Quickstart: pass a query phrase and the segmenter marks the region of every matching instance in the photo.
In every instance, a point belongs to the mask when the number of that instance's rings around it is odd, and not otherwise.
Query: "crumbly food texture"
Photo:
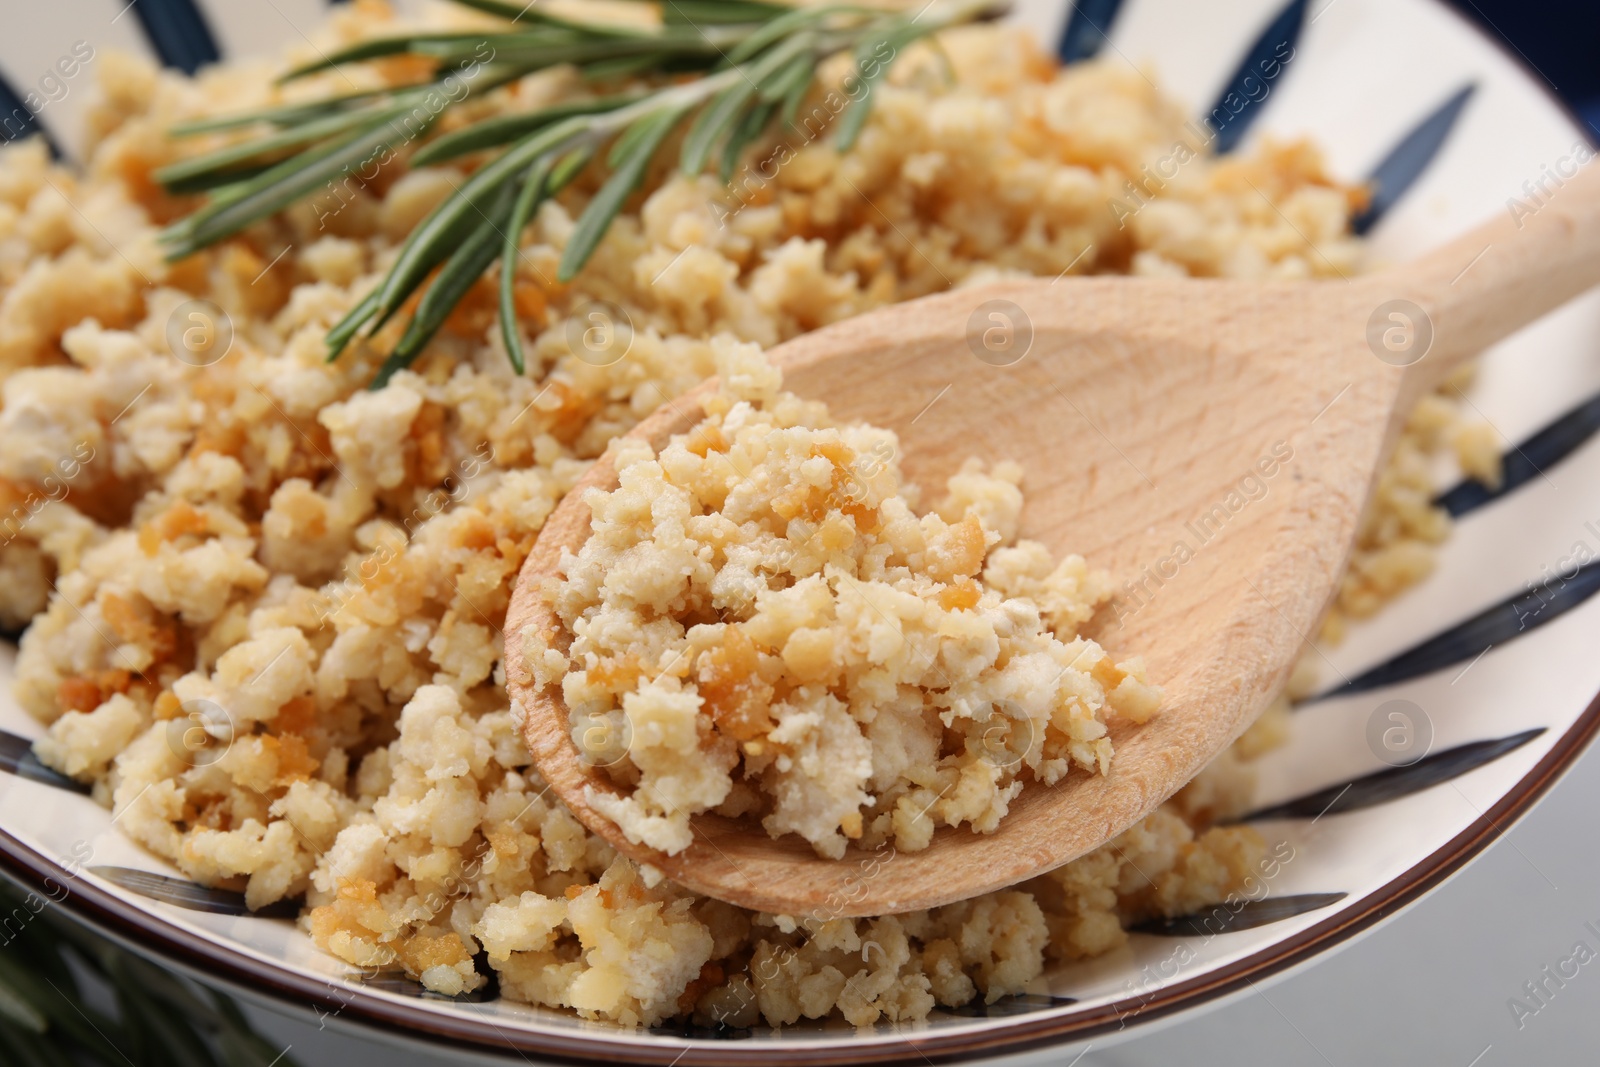
[[[825,406],[781,391],[781,376],[755,345],[716,345],[720,389],[705,402],[705,418],[654,455],[642,441],[617,450],[618,487],[588,490],[592,532],[576,554],[566,553],[548,596],[568,636],[565,650],[524,643],[536,684],[559,687],[581,758],[605,771],[625,792],[587,786],[587,800],[634,840],[674,855],[692,843],[691,817],[705,811],[759,819],[772,837],[798,833],[822,856],[839,860],[851,842],[864,849],[922,850],[940,825],[993,832],[1027,782],[1055,785],[1074,768],[1104,774],[1114,756],[1108,721],[1145,722],[1161,700],[1137,659],[1118,662],[1076,630],[1110,594],[1112,580],[1074,555],[1055,563],[1041,543],[1016,540],[1022,501],[1019,466],[970,462],[950,478],[939,505],[919,515],[899,471],[897,438],[879,427],[835,425]]]
[[[1330,277],[1359,267],[1347,220],[1359,194],[1329,179],[1310,145],[1269,143],[1221,161],[1202,153],[1141,199],[1134,184],[1184,136],[1184,111],[1116,57],[1059,70],[1020,29],[985,25],[943,35],[943,57],[912,47],[875,92],[876,108],[852,153],[839,155],[825,136],[786,143],[781,165],[740,169],[731,190],[660,169],[570,285],[552,282],[591,178],[542,208],[525,238],[513,287],[530,345],[529,374],[511,375],[493,322],[497,278],[480,280],[416,365],[376,394],[364,389],[396,333],[386,332],[326,364],[323,334],[377,282],[410,227],[467,175],[457,166],[407,172],[402,156],[371,180],[350,181],[179,264],[164,263],[154,233],[186,209],[149,178],[185,150],[163,133],[175,122],[412,79],[406,59],[354,65],[291,87],[273,84],[283,67],[404,26],[381,3],[356,0],[278,63],[228,63],[189,80],[112,50],[98,53],[83,168],[57,166],[36,138],[0,149],[0,626],[22,630],[15,696],[46,730],[35,751],[50,765],[90,783],[122,830],[194,879],[243,891],[252,907],[303,896],[302,924],[319,945],[354,966],[400,968],[443,994],[482,986],[482,957],[507,997],[631,1025],[684,1017],[739,1026],[837,1016],[861,1025],[1036,988],[1047,962],[1111,952],[1134,921],[1222,901],[1270,858],[1254,830],[1212,824],[1249,804],[1249,760],[1229,755],[1119,841],[1030,884],[936,911],[888,918],[803,923],[699,899],[616,856],[551,798],[532,769],[502,688],[505,596],[546,516],[607,443],[714,372],[714,335],[765,345],[892,301],[1005,275],[1128,272],[1244,277]],[[1363,608],[1403,587],[1445,522],[1420,491],[1424,464],[1408,462],[1374,509],[1351,594]],[[165,332],[180,304],[200,296],[220,306],[235,327],[232,351],[204,369],[173,358]],[[573,354],[566,323],[594,299],[626,311],[625,357],[601,365]],[[441,127],[591,91],[557,70],[467,101]],[[1461,443],[1456,408],[1447,400],[1405,438],[1422,457]],[[1282,733],[1277,711],[1258,722],[1250,755]]]

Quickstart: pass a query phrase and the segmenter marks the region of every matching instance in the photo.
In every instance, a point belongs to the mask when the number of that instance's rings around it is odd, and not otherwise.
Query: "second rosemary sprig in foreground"
[[[580,214],[559,263],[558,280],[568,281],[582,269],[674,130],[684,127],[678,165],[693,176],[715,161],[725,181],[743,154],[776,125],[793,123],[825,60],[843,52],[856,58],[834,134],[841,149],[851,148],[869,112],[875,87],[906,45],[940,29],[998,14],[994,0],[933,0],[918,11],[891,11],[835,4],[796,8],[737,0],[694,0],[692,9],[664,0],[660,25],[641,28],[554,18],[499,0],[457,0],[510,21],[506,33],[423,33],[364,42],[286,76],[403,53],[435,59],[434,78],[421,84],[346,96],[178,128],[179,135],[260,123],[269,133],[157,171],[156,178],[174,192],[210,191],[209,203],[162,232],[169,258],[180,258],[228,237],[425,133],[450,104],[541,69],[570,62],[589,80],[699,74],[688,81],[483,120],[428,141],[409,159],[412,167],[436,164],[474,153],[495,152],[413,230],[381,283],[328,332],[329,359],[336,358],[355,336],[378,331],[428,283],[373,384],[375,388],[415,360],[466,292],[499,259],[499,318],[507,352],[520,373],[525,361],[512,288],[522,232],[536,210],[600,157],[610,174]]]

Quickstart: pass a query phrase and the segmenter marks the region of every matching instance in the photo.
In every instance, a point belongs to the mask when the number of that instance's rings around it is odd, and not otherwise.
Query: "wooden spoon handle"
[[[1413,330],[1417,361],[1411,372],[1413,393],[1434,387],[1461,360],[1474,355],[1600,282],[1600,167],[1582,165],[1594,157],[1588,150],[1564,158],[1561,169],[1576,172],[1566,177],[1546,168],[1542,192],[1512,198],[1498,217],[1420,259],[1374,276],[1367,284],[1374,297],[1374,320],[1369,325],[1369,340],[1383,343],[1382,332],[1391,329],[1389,351],[1408,341],[1408,331]],[[1389,301],[1409,301],[1424,313],[1418,322],[1412,308],[1386,306]],[[1403,352],[1392,362],[1408,364]]]

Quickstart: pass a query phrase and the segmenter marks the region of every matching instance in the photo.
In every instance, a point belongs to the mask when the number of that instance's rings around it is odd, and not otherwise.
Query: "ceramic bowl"
[[[238,895],[199,888],[119,835],[109,812],[31,758],[28,744],[41,730],[5,695],[0,706],[0,868],[111,937],[210,982],[285,1011],[388,1040],[444,1043],[459,1056],[653,1063],[923,1063],[1028,1052],[1040,1062],[1059,1060],[1061,1043],[1113,1035],[1213,1001],[1313,960],[1426,894],[1504,832],[1573,761],[1600,724],[1600,662],[1591,640],[1600,616],[1600,449],[1589,437],[1600,424],[1600,299],[1589,295],[1489,351],[1467,400],[1504,440],[1507,480],[1497,492],[1464,482],[1442,496],[1457,523],[1432,576],[1325,655],[1330,690],[1296,710],[1290,744],[1264,759],[1254,823],[1278,859],[1242,897],[1207,913],[1143,928],[1125,948],[1090,962],[1052,968],[1035,992],[902,1025],[859,1030],[840,1024],[739,1031],[626,1030],[490,997],[444,1000],[401,978],[366,979],[316,948],[280,909],[249,915]],[[1199,115],[1216,115],[1222,149],[1268,134],[1313,136],[1340,178],[1376,178],[1375,209],[1362,219],[1375,262],[1405,260],[1496,212],[1536,209],[1590,152],[1584,135],[1531,73],[1442,5],[1425,0],[1084,0],[1022,0],[1015,16],[1071,63],[1096,55],[1141,66]],[[204,0],[145,0],[122,9],[80,2],[13,10],[0,37],[0,69],[15,100],[46,99],[35,120],[70,159],[87,87],[48,80],[54,58],[77,42],[147,51],[178,67],[274,51],[321,16],[318,0],[275,0],[263,5]],[[0,647],[0,683],[10,683],[15,645]]]

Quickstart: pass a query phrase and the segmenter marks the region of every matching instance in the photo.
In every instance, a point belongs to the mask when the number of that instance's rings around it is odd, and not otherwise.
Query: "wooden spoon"
[[[1600,282],[1600,167],[1569,180],[1532,218],[1501,218],[1403,268],[1344,281],[1280,282],[1101,277],[1014,281],[958,290],[882,309],[797,338],[772,351],[789,390],[828,402],[839,421],[864,420],[898,432],[906,476],[935,490],[967,456],[1021,461],[1026,471],[1023,534],[1110,570],[1122,591],[1090,630],[1115,655],[1142,655],[1167,697],[1158,715],[1142,726],[1113,726],[1115,754],[1107,776],[1074,773],[1054,787],[1028,784],[995,833],[942,828],[924,852],[850,851],[839,861],[820,859],[799,835],[770,839],[757,821],[697,815],[694,844],[673,857],[633,843],[585,801],[584,787],[615,788],[580,762],[559,690],[534,688],[520,649],[529,628],[561,642],[565,632],[540,591],[565,550],[577,551],[591,531],[583,491],[618,484],[613,464],[600,459],[550,517],[519,578],[506,619],[508,688],[525,715],[525,739],[544,778],[582,823],[626,854],[700,893],[764,912],[829,918],[929,908],[1010,885],[1086,854],[1137,822],[1186,783],[1245,729],[1278,692],[1331,599],[1380,468],[1413,404],[1464,359]],[[699,420],[710,382],[660,409],[631,432],[659,448]]]

